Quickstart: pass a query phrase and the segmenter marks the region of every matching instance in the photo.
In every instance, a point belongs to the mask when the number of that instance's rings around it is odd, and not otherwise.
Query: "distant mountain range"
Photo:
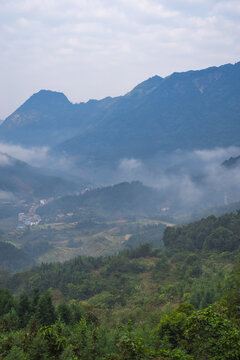
[[[198,71],[190,71],[182,73],[175,73],[165,78],[155,76],[138,85],[130,92],[125,95],[114,98],[109,97],[102,100],[91,100],[86,103],[72,104],[64,94],[45,90],[33,95],[20,107],[4,121],[0,128],[0,141],[17,143],[27,146],[48,145],[55,151],[85,160],[97,161],[101,160],[110,162],[127,157],[149,157],[160,151],[170,151],[178,149],[196,149],[240,145],[240,61],[234,65],[229,64],[218,67],[213,67]]]

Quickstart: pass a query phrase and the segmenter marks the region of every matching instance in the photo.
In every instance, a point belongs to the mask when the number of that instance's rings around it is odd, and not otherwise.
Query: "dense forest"
[[[170,248],[186,250],[205,250],[232,251],[238,248],[240,240],[240,210],[235,214],[225,214],[217,218],[213,215],[185,226],[179,227],[169,227],[165,230],[163,241],[166,247]]]
[[[199,360],[212,359],[240,359],[240,315],[239,311],[240,299],[240,256],[239,252],[240,232],[240,211],[218,217],[213,216],[179,227],[167,227],[163,235],[164,248],[152,248],[150,244],[143,244],[135,248],[129,248],[115,255],[94,258],[81,256],[61,264],[42,264],[25,271],[11,275],[4,270],[0,271],[0,357],[4,359],[34,360],[39,359],[94,359],[98,360],[165,359]],[[146,230],[143,237],[155,238],[156,234],[152,228]]]

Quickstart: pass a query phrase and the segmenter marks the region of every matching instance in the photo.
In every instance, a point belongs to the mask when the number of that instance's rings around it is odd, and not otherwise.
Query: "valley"
[[[72,104],[63,93],[43,89],[34,94],[0,124],[0,359],[10,360],[238,360],[240,356],[240,266],[240,169],[239,164],[240,62],[205,69],[172,74],[166,77],[153,76],[124,95]]]
[[[131,236],[138,234],[140,236],[151,229],[155,230],[160,241],[162,233],[167,224],[162,220],[148,218],[150,217],[132,219],[127,217],[113,220],[101,218],[93,213],[85,212],[81,208],[81,215],[74,213],[60,214],[50,220],[49,216],[41,218],[36,212],[38,209],[42,209],[42,205],[30,205],[27,213],[18,213],[18,223],[15,218],[8,219],[8,223],[12,219],[12,228],[5,229],[1,237],[1,241],[9,241],[17,247],[24,250],[27,254],[31,255],[36,262],[63,262],[78,255],[93,256],[100,256],[112,254],[131,246]],[[138,240],[134,246],[144,242],[148,239],[143,237],[143,240]]]

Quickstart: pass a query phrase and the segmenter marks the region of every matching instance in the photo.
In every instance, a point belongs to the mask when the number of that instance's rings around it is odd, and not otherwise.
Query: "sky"
[[[240,0],[234,0],[35,0],[0,0],[0,119],[4,119],[33,94],[42,89],[48,89],[63,92],[73,103],[112,96],[124,95],[139,83],[152,76],[157,75],[164,77],[176,71],[183,71],[198,69],[240,61]]]

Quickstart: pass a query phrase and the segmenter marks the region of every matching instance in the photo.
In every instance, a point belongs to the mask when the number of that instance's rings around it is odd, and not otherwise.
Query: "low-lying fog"
[[[68,174],[72,173],[76,177],[83,178],[97,186],[102,186],[127,181],[139,180],[145,184],[159,189],[166,204],[178,210],[189,211],[197,211],[215,205],[226,204],[240,200],[240,167],[228,168],[222,165],[224,160],[240,155],[240,148],[236,147],[208,149],[203,150],[187,151],[178,150],[172,153],[160,153],[152,159],[143,159],[127,158],[121,159],[114,164],[99,164],[75,162],[73,159],[61,156],[52,156],[47,148],[35,148],[27,149],[20,146],[0,144],[0,152],[9,154],[11,156],[26,162],[33,166],[55,169],[55,171]],[[6,158],[3,155],[0,159],[0,164],[6,162]]]
[[[182,207],[188,210],[195,211],[201,208],[205,208],[217,204],[226,204],[240,200],[240,166],[231,168],[227,168],[221,164],[231,157],[237,157],[240,153],[240,148],[234,147],[224,149],[220,148],[209,150],[196,150],[191,152],[178,150],[170,154],[159,154],[153,159],[145,161],[138,159],[122,159],[119,164],[117,175],[118,181],[137,179],[148,185],[158,188],[162,192],[164,197],[169,198],[170,202],[180,209]]]

